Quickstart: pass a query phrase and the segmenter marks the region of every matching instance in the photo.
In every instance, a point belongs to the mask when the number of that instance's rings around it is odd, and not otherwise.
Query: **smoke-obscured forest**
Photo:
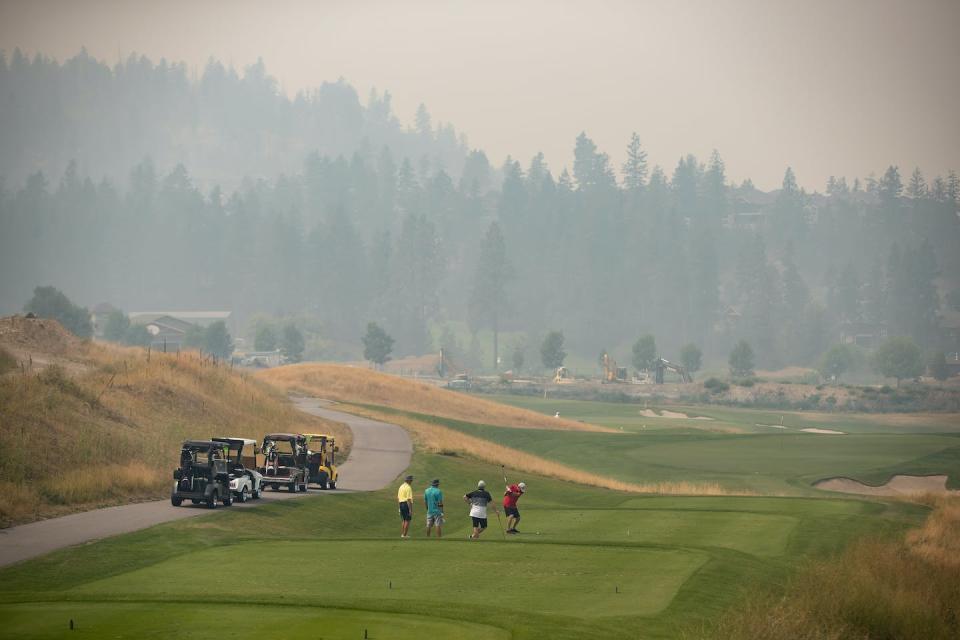
[[[260,63],[238,73],[212,60],[200,77],[190,77],[184,66],[134,57],[111,68],[83,54],[63,63],[15,54],[0,65],[0,313],[18,312],[37,285],[54,285],[85,306],[107,301],[123,309],[228,309],[244,322],[260,314],[299,319],[323,337],[329,358],[359,358],[366,323],[376,320],[396,339],[395,355],[435,352],[443,326],[512,332],[532,346],[551,329],[563,331],[569,351],[593,359],[604,348],[626,354],[639,335],[651,333],[667,358],[692,342],[709,358],[724,356],[738,339],[748,338],[761,368],[811,364],[847,331],[909,336],[928,349],[955,349],[945,318],[960,308],[960,180],[957,175],[925,176],[920,168],[898,167],[896,158],[876,159],[890,168],[878,176],[833,176],[827,185],[807,185],[786,166],[781,189],[765,194],[747,182],[731,185],[720,151],[707,158],[646,158],[642,131],[656,122],[638,123],[623,166],[616,166],[585,132],[572,141],[570,167],[548,167],[543,158],[492,160],[448,125],[434,124],[425,106],[407,127],[393,114],[388,93],[371,95],[364,104],[344,80],[287,99]]]

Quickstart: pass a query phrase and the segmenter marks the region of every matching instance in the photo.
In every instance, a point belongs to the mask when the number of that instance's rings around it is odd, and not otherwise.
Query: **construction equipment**
[[[318,485],[320,489],[335,489],[338,478],[338,471],[335,461],[335,453],[340,450],[335,444],[334,436],[323,434],[305,434],[307,440],[308,478],[308,482]]]
[[[692,377],[683,366],[669,361],[659,357],[654,363],[655,375],[655,380],[656,384],[663,384],[666,370],[672,371],[680,376],[683,382],[688,383],[693,382]]]
[[[559,384],[569,384],[574,382],[573,376],[566,367],[560,366],[562,367],[557,368],[555,374],[554,379],[554,383]]]
[[[626,367],[618,367],[617,362],[604,351],[602,358],[603,371],[603,377],[602,382],[607,383],[626,383],[628,374]]]

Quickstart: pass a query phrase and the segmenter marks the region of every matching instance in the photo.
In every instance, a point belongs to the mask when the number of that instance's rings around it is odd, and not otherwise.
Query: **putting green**
[[[308,604],[334,604],[346,593],[355,605],[366,600],[370,605],[413,600],[442,609],[445,604],[469,605],[481,601],[489,611],[505,609],[584,616],[653,615],[665,608],[688,577],[710,558],[707,553],[686,549],[661,549],[574,545],[524,545],[508,546],[463,540],[398,540],[393,541],[289,542],[264,542],[226,546],[183,555],[152,566],[71,589],[72,596],[126,598],[137,600],[207,598],[249,600],[265,599],[261,594],[286,593],[288,600]],[[254,560],[259,568],[255,590],[246,580],[237,580],[238,572],[243,576],[244,559]]]
[[[356,640],[362,638],[400,640],[416,640],[422,638],[461,638],[473,640],[497,640],[510,638],[510,634],[504,630],[489,626],[417,615],[344,610],[328,610],[310,607],[256,606],[247,605],[86,602],[63,603],[23,603],[12,606],[0,605],[0,637],[27,640],[45,638],[127,638],[139,640],[152,638],[205,639],[209,638],[256,639],[281,637],[291,639]],[[69,621],[74,620],[75,630],[69,631]]]

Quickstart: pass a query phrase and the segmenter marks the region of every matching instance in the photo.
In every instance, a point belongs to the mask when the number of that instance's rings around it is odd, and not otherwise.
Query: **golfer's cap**
[[[519,488],[521,492],[525,492],[526,486],[527,485],[523,482],[521,482],[518,484],[518,488]]]
[[[432,486],[436,486],[440,484],[440,480],[438,479],[434,479],[430,482]]]
[[[412,475],[407,475],[405,479],[407,480],[405,481],[410,481],[414,479],[414,476]]]
[[[483,480],[479,480],[477,485],[479,489],[480,488],[484,488],[485,487],[485,483]]]

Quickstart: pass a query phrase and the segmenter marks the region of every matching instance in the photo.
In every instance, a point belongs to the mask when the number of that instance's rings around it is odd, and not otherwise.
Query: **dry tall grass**
[[[280,392],[244,373],[200,359],[198,353],[164,354],[138,349],[84,342],[71,351],[70,358],[79,365],[68,370],[56,364],[22,374],[17,370],[0,378],[0,527],[55,514],[166,494],[172,470],[178,462],[179,444],[183,439],[227,435],[257,438],[270,431],[334,432],[345,451],[349,448],[350,432],[342,425],[301,413]],[[42,360],[43,353],[37,350],[34,362]]]
[[[447,453],[454,452],[495,464],[504,464],[536,474],[585,485],[633,493],[675,495],[756,495],[752,493],[730,491],[715,483],[669,482],[643,484],[631,483],[577,469],[522,451],[467,434],[441,425],[421,421],[410,417],[383,413],[364,407],[348,406],[342,407],[356,414],[401,425],[411,432],[420,448],[436,453]]]
[[[837,558],[815,563],[803,570],[789,586],[785,596],[779,599],[757,598],[729,617],[707,635],[712,638],[764,640],[823,640],[892,638],[925,640],[954,639],[960,635],[960,500],[943,498],[920,529],[909,532],[904,540],[885,541],[865,540],[855,543]]]
[[[553,418],[528,410],[511,407],[476,397],[443,389],[435,386],[367,369],[335,365],[306,363],[265,370],[257,374],[259,378],[287,391],[343,402],[377,404],[402,410],[485,424],[523,428],[611,432],[615,430],[590,424],[559,418]]]

